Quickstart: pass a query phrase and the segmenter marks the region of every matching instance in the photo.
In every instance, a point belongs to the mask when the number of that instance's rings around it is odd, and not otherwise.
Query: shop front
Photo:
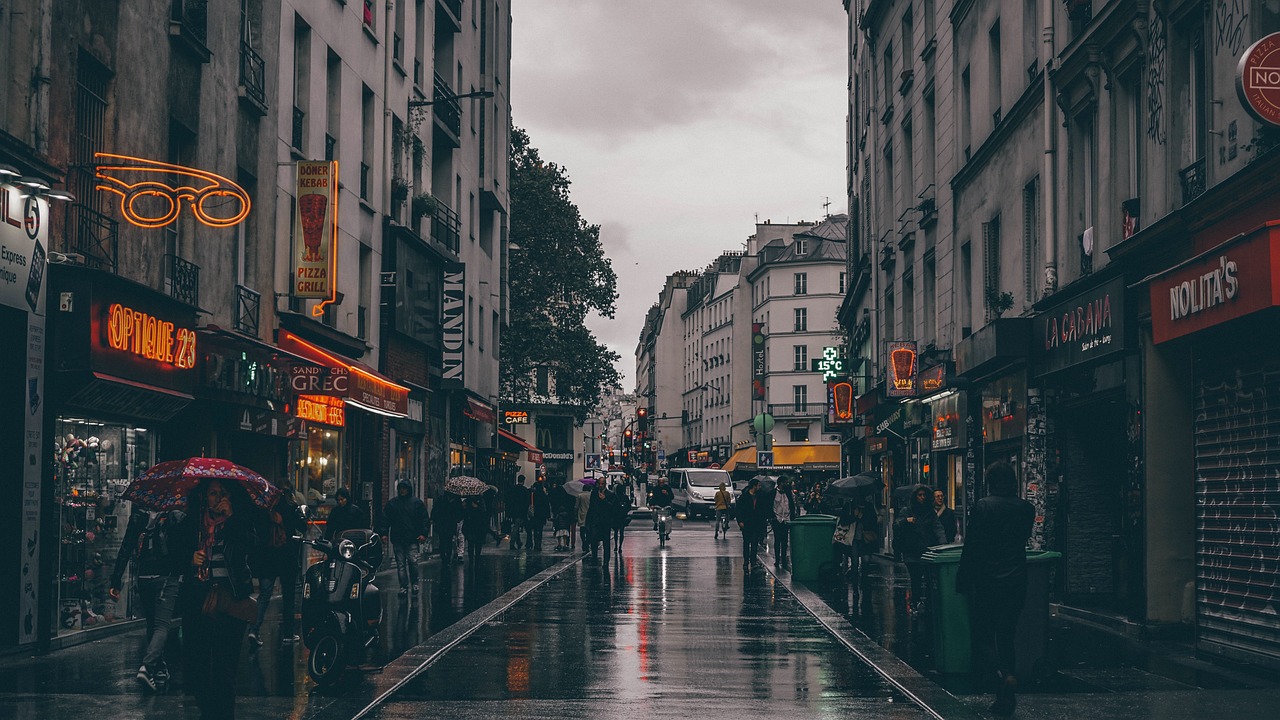
[[[49,324],[48,400],[53,416],[53,437],[45,449],[53,458],[52,484],[46,509],[54,520],[57,561],[51,588],[54,635],[64,635],[136,615],[128,575],[118,602],[109,598],[108,584],[130,512],[130,504],[119,497],[130,482],[156,462],[181,456],[163,444],[166,425],[193,401],[200,345],[196,327],[196,309],[125,278],[86,268],[61,265],[50,268],[50,294],[58,302]]]
[[[1191,360],[1191,438],[1194,449],[1194,498],[1185,499],[1195,507],[1195,618],[1198,648],[1206,653],[1274,668],[1280,667],[1280,630],[1275,621],[1280,605],[1280,514],[1280,405],[1280,355],[1275,337],[1280,319],[1280,221],[1272,221],[1242,234],[1210,228],[1203,235],[1231,238],[1148,280],[1155,356],[1167,361],[1189,353]]]
[[[966,514],[964,484],[964,451],[967,441],[962,412],[967,400],[964,392],[943,385],[922,398],[926,410],[925,417],[929,424],[928,436],[930,457],[925,474],[928,484],[943,492],[945,505],[953,510],[959,524],[959,531],[963,536],[963,527]]]
[[[392,492],[400,481],[409,481],[418,497],[424,497],[426,470],[426,445],[427,425],[426,421],[427,393],[425,388],[409,385],[408,417],[391,420],[388,440],[391,454],[388,492]]]
[[[1033,320],[1035,383],[1019,420],[1025,457],[1022,479],[1025,497],[1034,504],[1042,521],[1037,524],[1032,543],[1064,552],[1064,571],[1060,579],[1066,602],[1141,618],[1143,603],[1143,479],[1139,433],[1132,432],[1140,415],[1142,377],[1130,332],[1135,324],[1128,316],[1124,278],[1113,272],[1103,272],[1063,300],[1043,309]]]

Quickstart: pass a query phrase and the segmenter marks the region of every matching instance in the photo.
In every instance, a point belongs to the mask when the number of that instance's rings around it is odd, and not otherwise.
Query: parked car
[[[669,471],[669,484],[673,490],[675,507],[683,510],[688,520],[701,516],[714,517],[715,511],[715,496],[720,484],[724,483],[736,502],[738,493],[728,472],[718,469],[688,468],[678,468]]]

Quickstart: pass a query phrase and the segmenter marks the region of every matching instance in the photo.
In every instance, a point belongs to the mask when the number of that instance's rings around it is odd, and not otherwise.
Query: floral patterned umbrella
[[[490,489],[490,486],[478,478],[470,476],[461,475],[449,479],[445,482],[444,491],[465,497],[481,495]]]
[[[215,479],[238,484],[248,495],[255,505],[264,508],[271,507],[279,495],[281,490],[253,471],[224,459],[199,457],[158,463],[131,482],[122,495],[124,499],[137,503],[149,510],[160,511],[185,508],[189,494],[202,480]]]

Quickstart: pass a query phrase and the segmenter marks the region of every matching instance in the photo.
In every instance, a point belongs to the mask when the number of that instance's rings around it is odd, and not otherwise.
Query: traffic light
[[[638,430],[643,430],[647,428],[647,420],[648,412],[646,408],[641,407],[636,410],[636,422]]]
[[[628,447],[632,446],[633,442],[633,431],[629,428],[624,431],[624,447]]]

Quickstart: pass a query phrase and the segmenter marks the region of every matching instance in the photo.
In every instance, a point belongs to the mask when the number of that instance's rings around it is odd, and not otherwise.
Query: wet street
[[[623,554],[608,566],[585,559],[575,562],[561,552],[525,553],[487,547],[478,569],[441,568],[436,561],[426,564],[422,596],[413,602],[396,595],[394,574],[383,576],[388,608],[383,646],[371,653],[368,665],[332,694],[315,691],[304,673],[305,648],[280,648],[271,630],[262,649],[243,658],[237,714],[241,718],[351,718],[365,710],[374,718],[451,717],[589,718],[702,716],[732,718],[782,714],[800,717],[916,718],[927,716],[841,645],[762,567],[744,575],[739,535],[715,541],[708,523],[679,523],[670,546],[660,551],[646,520],[634,521]],[[18,718],[197,717],[196,709],[177,690],[161,695],[143,694],[134,678],[142,634],[134,632],[33,658],[7,660],[0,675],[0,716]]]

